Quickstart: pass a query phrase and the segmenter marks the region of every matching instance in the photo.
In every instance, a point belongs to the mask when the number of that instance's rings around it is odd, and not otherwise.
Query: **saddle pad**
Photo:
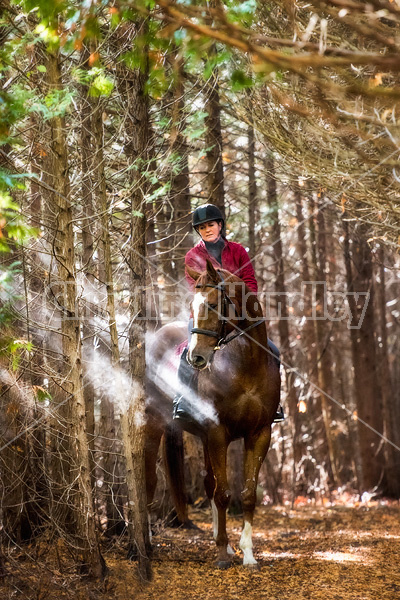
[[[175,347],[175,355],[179,357],[180,357],[185,349],[188,345],[188,340],[184,340],[184,341],[179,344],[179,345]]]

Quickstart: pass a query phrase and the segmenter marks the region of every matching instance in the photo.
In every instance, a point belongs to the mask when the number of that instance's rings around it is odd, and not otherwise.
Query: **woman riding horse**
[[[251,292],[257,293],[258,287],[252,262],[246,250],[241,244],[233,242],[227,240],[225,234],[225,223],[220,209],[212,204],[206,204],[195,209],[192,215],[192,225],[196,232],[200,235],[201,239],[185,256],[186,278],[191,289],[194,289],[195,282],[189,273],[188,268],[198,272],[203,272],[206,268],[207,258],[217,268],[222,268],[237,276],[244,282]],[[187,428],[191,427],[193,433],[199,434],[201,432],[192,413],[190,405],[185,398],[184,394],[178,394],[174,400],[174,419],[185,424]],[[197,374],[196,370],[191,367],[187,360],[187,347],[182,354],[178,374],[178,378],[186,388],[196,388]],[[268,338],[268,349],[279,361],[279,350]],[[278,423],[284,419],[283,409],[280,405],[273,421]],[[188,336],[190,342],[191,332],[193,328],[193,317],[189,319]]]
[[[230,443],[239,438],[244,439],[244,488],[242,492],[243,528],[239,544],[243,554],[243,564],[249,567],[257,566],[252,549],[252,530],[259,470],[268,450],[271,437],[271,428],[280,400],[279,358],[270,349],[262,309],[255,293],[256,285],[253,270],[246,251],[238,244],[229,243],[222,234],[224,223],[220,212],[209,205],[194,212],[194,223],[203,239],[197,247],[200,258],[193,269],[188,263],[196,249],[188,253],[186,269],[193,286],[191,338],[182,364],[196,374],[196,394],[189,385],[184,392],[188,397],[188,416],[180,398],[175,407],[175,422],[171,417],[171,398],[176,391],[176,382],[173,376],[175,351],[187,339],[186,324],[178,322],[168,323],[157,332],[149,349],[146,420],[146,479],[148,502],[152,502],[157,480],[156,468],[159,444],[163,438],[166,471],[178,518],[181,523],[188,523],[187,498],[185,492],[182,429],[199,435],[203,444],[205,467],[205,488],[213,510],[214,534],[217,547],[217,564],[221,569],[230,566],[232,550],[229,545],[226,527],[226,510],[229,504],[230,493],[226,470],[227,450]],[[222,268],[225,260],[229,260],[229,270]],[[206,259],[205,267],[201,263],[201,253]],[[219,245],[207,248],[206,242]]]

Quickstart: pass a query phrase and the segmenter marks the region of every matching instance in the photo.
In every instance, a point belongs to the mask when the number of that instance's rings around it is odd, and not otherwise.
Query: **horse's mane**
[[[257,296],[254,292],[252,292],[245,282],[239,277],[231,272],[221,268],[219,268],[214,270],[223,275],[223,280],[227,283],[241,282],[245,286],[245,290],[247,299],[247,304],[246,308],[249,312],[254,313],[253,318],[263,316],[263,312],[261,307],[261,303],[258,301]],[[214,280],[211,276],[207,269],[205,269],[197,280],[196,286],[206,287],[206,285],[210,280],[217,284],[223,282],[219,278]],[[241,298],[241,294],[238,289],[235,289],[235,296],[240,302]]]
[[[234,282],[241,282],[246,285],[244,281],[240,278],[234,274],[227,270],[220,268],[215,268],[216,272],[222,274],[224,281],[229,282],[227,283]],[[212,279],[206,268],[200,275],[196,283],[198,285],[202,286],[206,284],[206,282]],[[217,280],[216,283],[222,281],[223,280]]]

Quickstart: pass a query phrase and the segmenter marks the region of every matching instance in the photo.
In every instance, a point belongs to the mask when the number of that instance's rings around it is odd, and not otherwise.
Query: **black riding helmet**
[[[205,204],[195,209],[192,215],[192,224],[195,230],[198,232],[197,228],[201,224],[211,221],[221,222],[222,224],[221,234],[224,236],[225,234],[224,230],[225,228],[225,224],[224,219],[220,210],[218,207],[212,204]]]

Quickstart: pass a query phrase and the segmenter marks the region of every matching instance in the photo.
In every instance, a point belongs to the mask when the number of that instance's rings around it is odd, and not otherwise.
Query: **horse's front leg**
[[[243,529],[239,545],[244,554],[243,561],[243,565],[251,567],[257,567],[257,562],[253,555],[252,530],[254,513],[256,502],[256,495],[259,471],[266,454],[269,447],[271,436],[271,428],[269,425],[259,433],[245,440],[245,462],[244,466],[245,482],[244,488],[242,492],[242,501],[244,517]]]
[[[213,496],[214,507],[213,505],[214,535],[217,547],[217,561],[216,563],[219,568],[228,568],[231,564],[228,548],[228,539],[226,529],[226,511],[229,504],[231,493],[228,485],[226,468],[227,450],[227,438],[223,427],[215,427],[208,433],[207,446],[207,453],[215,480],[215,486]]]
[[[204,484],[207,496],[209,498],[212,510],[213,530],[213,536],[216,541],[218,534],[218,511],[214,499],[215,485],[216,483],[209,456],[207,446],[205,443],[203,446],[205,463],[206,475],[204,480]],[[227,549],[228,555],[234,555],[235,553],[229,543]]]

